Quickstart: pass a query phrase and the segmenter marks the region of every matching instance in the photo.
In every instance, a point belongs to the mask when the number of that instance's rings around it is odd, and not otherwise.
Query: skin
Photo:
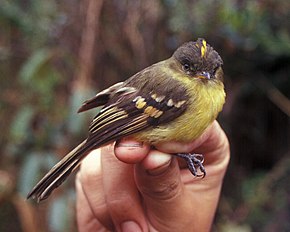
[[[93,151],[83,161],[76,179],[77,199],[77,219],[79,232],[104,231],[124,231],[128,232],[149,231],[209,231],[211,227],[218,202],[224,175],[228,164],[230,155],[228,139],[216,120],[198,139],[186,144],[174,142],[161,144],[154,149],[146,144],[141,144],[129,138],[107,146]],[[168,153],[193,152],[204,154],[207,174],[204,179],[193,177],[184,163],[178,162],[176,158]]]

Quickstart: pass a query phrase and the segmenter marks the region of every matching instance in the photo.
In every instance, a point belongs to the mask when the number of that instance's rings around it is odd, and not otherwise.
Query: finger
[[[146,207],[148,218],[153,227],[158,231],[187,231],[181,226],[185,225],[188,226],[188,223],[192,223],[192,218],[184,215],[192,215],[192,200],[186,190],[181,180],[179,168],[176,159],[171,159],[171,155],[156,150],[152,150],[140,165],[136,165],[135,172],[137,186],[142,196],[144,204]]]
[[[172,142],[168,143],[163,143],[156,146],[160,151],[171,153],[191,153],[191,152],[203,154],[205,159],[204,165],[207,166],[207,176],[216,174],[222,176],[220,171],[223,171],[223,175],[229,162],[229,154],[230,156],[229,147],[229,143],[227,137],[224,132],[221,128],[217,121],[214,121],[214,123],[197,139],[189,143]],[[187,170],[182,170],[182,172],[187,172],[187,177],[186,175],[187,180],[194,181],[190,174]],[[187,167],[184,162],[181,166],[185,168]]]
[[[212,188],[216,187],[220,191],[222,184],[223,179],[229,163],[230,157],[230,150],[229,143],[227,137],[225,133],[217,122],[215,122],[210,130],[212,130],[206,141],[201,145],[197,149],[197,151],[205,155],[205,160],[204,164],[207,169],[208,177],[207,184],[211,186]],[[216,195],[218,201],[219,194]]]
[[[147,231],[148,229],[142,207],[142,204],[139,197],[139,193],[135,185],[133,169],[133,166],[120,161],[115,157],[114,152],[114,148],[111,144],[111,146],[107,146],[102,149],[103,183],[108,210],[113,221],[117,231]]]
[[[157,145],[156,146],[157,149],[167,153],[189,153],[191,152],[202,145],[204,145],[205,142],[208,138],[214,132],[215,134],[216,127],[219,127],[218,123],[215,120],[214,123],[208,127],[202,135],[198,138],[188,143],[182,142],[172,141],[161,143]]]
[[[81,167],[79,173],[79,179],[83,192],[91,211],[96,219],[104,226],[109,229],[113,229],[113,223],[109,214],[105,199],[102,176],[101,157],[101,151],[102,150],[98,149],[91,152],[82,162]]]
[[[144,159],[148,153],[150,149],[150,145],[140,142],[138,142],[132,139],[128,138],[117,141],[115,147],[115,154],[118,159],[126,163],[133,164],[137,163]]]
[[[203,138],[201,138],[202,143],[197,144],[193,149],[194,152],[203,154],[205,159],[204,164],[206,166],[207,176],[207,182],[212,181],[212,183],[216,183],[220,184],[225,174],[225,172],[229,163],[230,157],[229,143],[227,137],[216,120],[207,131]],[[189,176],[183,176],[186,178],[182,181],[192,181],[192,178],[189,178]]]
[[[80,179],[79,174],[77,174],[76,183],[76,206],[78,231],[81,232],[87,232],[102,231],[106,231],[106,230],[97,219],[94,214],[88,201],[84,193]]]

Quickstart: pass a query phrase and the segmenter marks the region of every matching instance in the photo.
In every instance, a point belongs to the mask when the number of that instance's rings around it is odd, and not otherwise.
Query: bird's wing
[[[187,109],[188,99],[185,88],[181,87],[179,83],[171,85],[175,89],[170,89],[165,81],[160,87],[162,89],[161,94],[157,93],[153,85],[150,88],[150,84],[146,83],[146,87],[138,89],[131,85],[123,85],[121,89],[116,90],[114,95],[94,119],[91,124],[89,130],[89,135],[85,146],[93,147],[95,148],[109,142],[141,131],[147,128],[164,124],[173,120],[182,114]],[[164,89],[167,89],[168,93],[164,93]],[[171,81],[175,81],[172,78]]]
[[[124,82],[119,82],[102,91],[97,94],[92,98],[85,101],[80,108],[79,107],[78,113],[86,111],[91,109],[97,107],[104,105],[108,102],[114,93],[119,89],[121,89],[122,85],[124,85]]]

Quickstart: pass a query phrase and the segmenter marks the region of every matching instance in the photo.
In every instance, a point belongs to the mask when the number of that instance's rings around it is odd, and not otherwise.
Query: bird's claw
[[[176,154],[176,156],[181,158],[185,159],[185,160],[187,164],[188,168],[193,175],[197,177],[202,177],[203,179],[206,175],[206,172],[204,166],[203,167],[204,158],[202,154],[180,153],[178,154]],[[198,174],[198,169],[199,169],[202,174]]]

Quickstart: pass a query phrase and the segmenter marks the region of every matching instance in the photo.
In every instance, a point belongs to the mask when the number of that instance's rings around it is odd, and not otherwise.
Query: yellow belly
[[[214,83],[210,83],[206,86],[204,83],[196,82],[196,86],[190,86],[191,92],[189,91],[191,101],[188,105],[187,110],[180,116],[174,120],[164,125],[156,126],[158,127],[148,129],[137,134],[133,136],[136,140],[147,142],[154,145],[161,142],[169,141],[173,141],[188,142],[193,140],[199,137],[204,131],[216,118],[219,112],[220,112],[225,101],[225,95],[224,88],[222,84],[214,85]],[[192,82],[188,82],[188,84],[192,85]],[[198,88],[198,92],[194,91]]]

